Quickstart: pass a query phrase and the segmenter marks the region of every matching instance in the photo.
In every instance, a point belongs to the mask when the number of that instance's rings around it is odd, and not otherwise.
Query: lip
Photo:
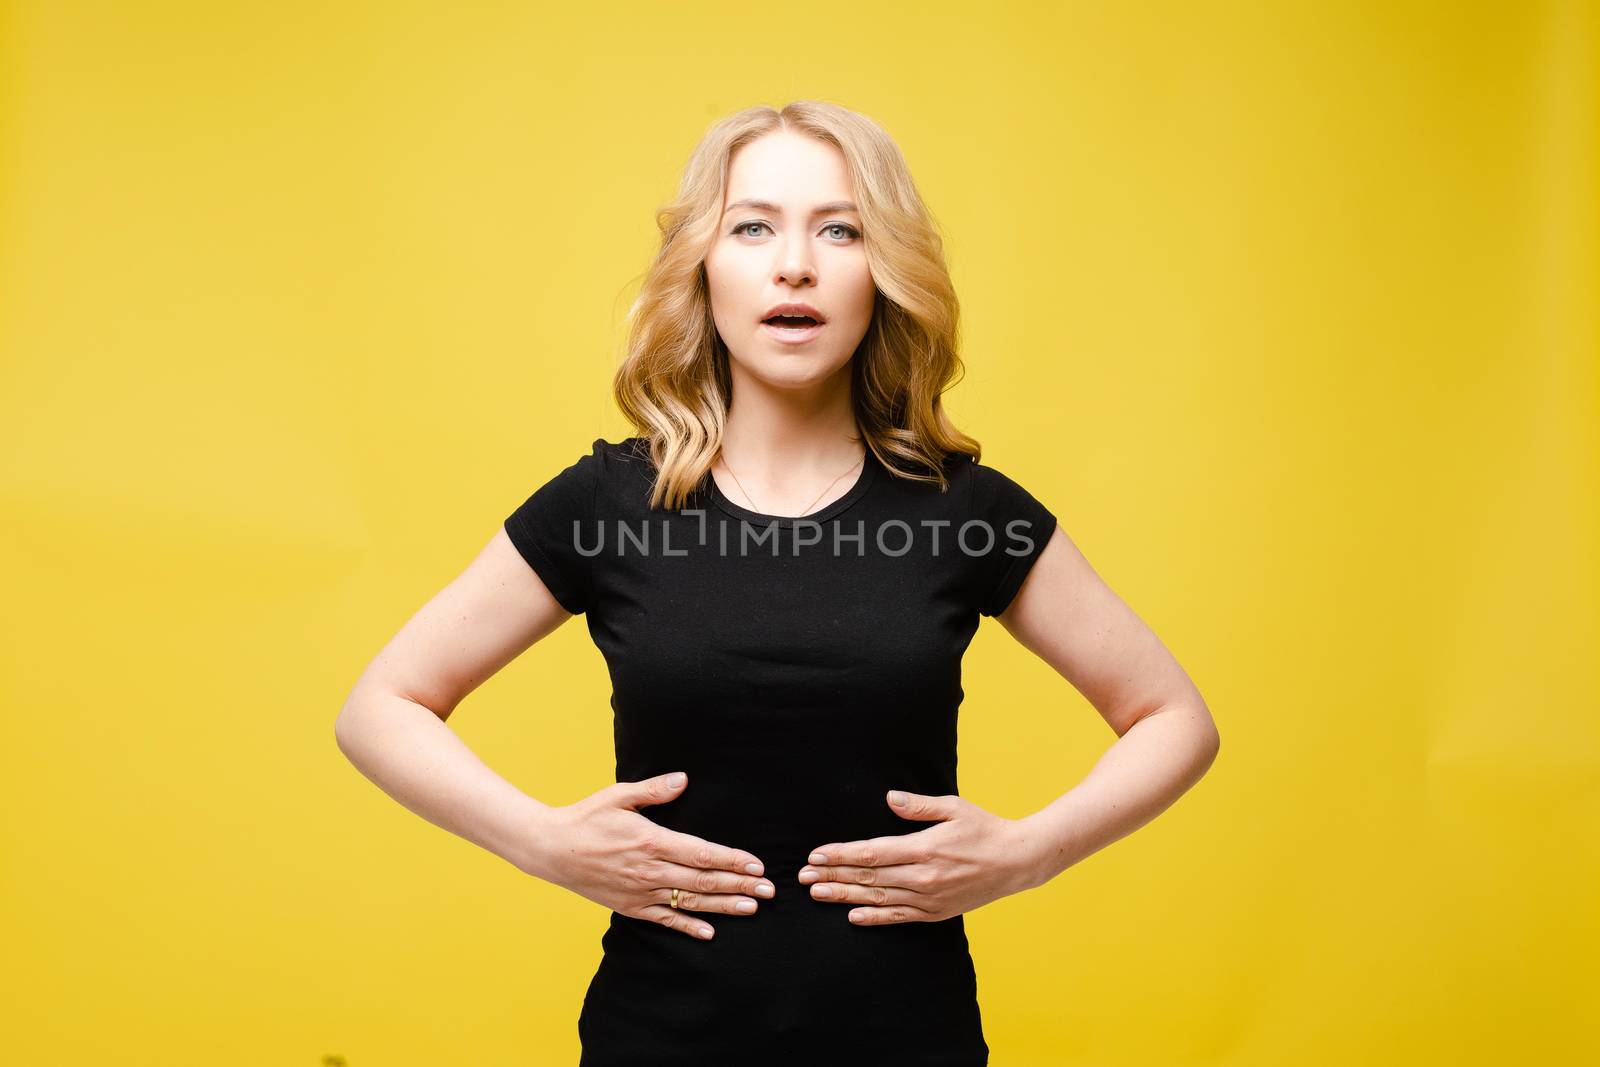
[[[808,342],[820,334],[826,325],[820,322],[812,326],[801,329],[776,326],[762,321],[761,328],[766,334],[781,343],[791,345],[798,345]]]
[[[776,315],[799,316],[806,316],[814,319],[820,324],[825,324],[826,319],[819,311],[809,304],[798,302],[785,302],[773,306],[763,313],[762,322]]]

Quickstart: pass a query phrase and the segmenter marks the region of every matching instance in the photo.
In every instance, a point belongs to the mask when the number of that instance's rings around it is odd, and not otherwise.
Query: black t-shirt
[[[752,916],[695,912],[717,928],[709,941],[613,911],[578,1022],[585,1067],[881,1059],[885,1063],[971,1067],[988,1062],[963,918],[860,926],[846,918],[854,904],[814,900],[795,876],[816,846],[926,830],[936,824],[899,818],[884,799],[889,788],[933,795],[957,794],[957,729],[962,657],[982,616],[1006,609],[1055,528],[1056,518],[1026,490],[995,469],[954,454],[947,463],[948,489],[895,476],[870,452],[851,490],[807,517],[762,516],[725,498],[708,472],[689,506],[675,513],[646,507],[654,470],[643,438],[593,442],[592,450],[540,487],[504,521],[507,535],[557,600],[571,613],[583,613],[612,678],[617,781],[634,781],[681,769],[689,781],[676,801],[638,809],[656,824],[755,853],[777,891]]]

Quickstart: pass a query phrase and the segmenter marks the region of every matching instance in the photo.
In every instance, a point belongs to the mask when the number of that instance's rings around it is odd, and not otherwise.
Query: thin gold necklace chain
[[[817,501],[843,477],[853,471],[864,463],[866,457],[864,452],[862,458],[827,484],[821,492],[802,511],[800,515],[794,518],[802,518],[809,514]],[[759,513],[765,514],[739,479],[736,474],[723,458],[719,456],[722,464],[751,503],[753,510]]]

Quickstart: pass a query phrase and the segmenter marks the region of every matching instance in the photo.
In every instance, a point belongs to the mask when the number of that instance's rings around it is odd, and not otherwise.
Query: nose
[[[778,284],[798,285],[804,283],[815,284],[815,271],[811,255],[812,250],[810,242],[804,235],[792,235],[784,238],[779,244],[776,280]]]

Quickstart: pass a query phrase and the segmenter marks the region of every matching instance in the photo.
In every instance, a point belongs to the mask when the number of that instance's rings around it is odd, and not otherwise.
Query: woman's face
[[[705,261],[713,319],[736,367],[778,388],[806,388],[822,383],[848,364],[871,320],[876,292],[861,235],[861,217],[854,209],[845,158],[835,146],[794,132],[776,131],[744,145],[732,157],[719,232]],[[766,322],[775,306],[791,303],[810,305],[811,311],[794,310],[790,314],[811,316],[821,322],[804,328]]]

